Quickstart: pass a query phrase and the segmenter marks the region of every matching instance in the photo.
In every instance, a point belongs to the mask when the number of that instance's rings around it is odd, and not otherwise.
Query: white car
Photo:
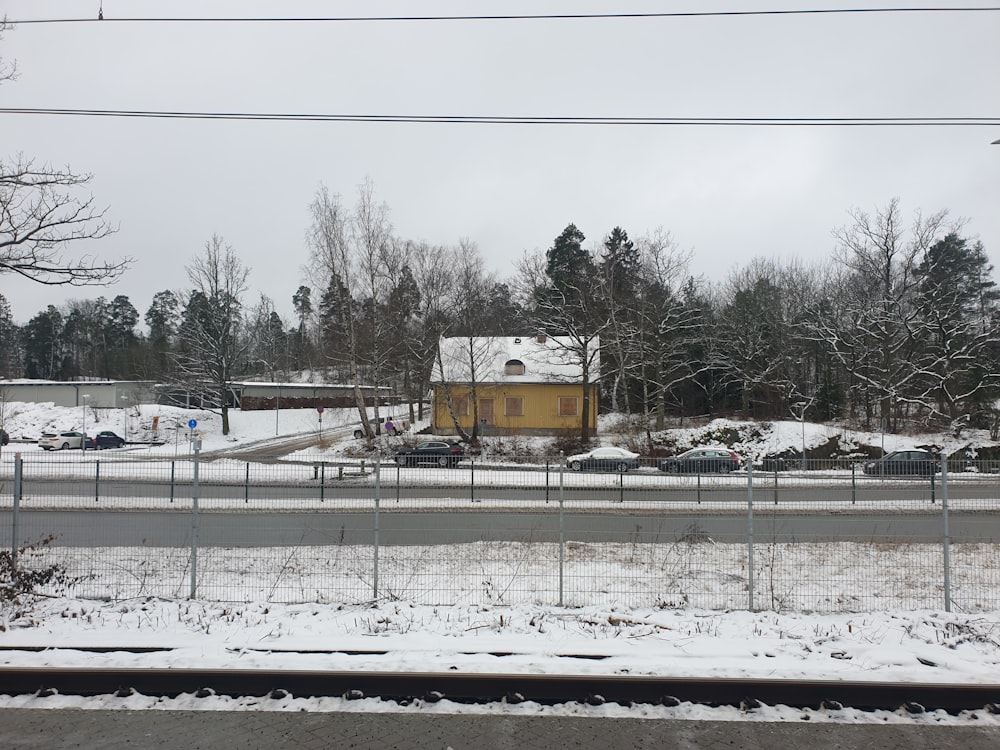
[[[39,439],[38,444],[43,450],[82,449],[84,437],[82,432],[70,431],[56,434],[48,433],[43,433]]]
[[[589,452],[569,456],[566,461],[566,465],[573,471],[580,471],[585,469],[610,470],[621,472],[639,468],[638,454],[616,446],[606,446],[593,449]]]
[[[409,430],[409,423],[405,420],[390,416],[388,417],[382,417],[377,420],[373,418],[369,420],[372,431],[376,433],[379,424],[383,425],[384,431],[390,435],[397,435]],[[357,426],[354,430],[353,435],[355,439],[360,439],[366,436],[363,426]]]

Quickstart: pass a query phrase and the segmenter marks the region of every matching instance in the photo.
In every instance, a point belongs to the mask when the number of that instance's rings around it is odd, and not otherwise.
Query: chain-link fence
[[[350,602],[397,599],[421,603],[524,603],[833,611],[935,608],[982,611],[1000,609],[1000,474],[994,466],[962,462],[902,476],[847,462],[811,462],[730,471],[664,472],[655,462],[625,471],[573,471],[562,458],[493,461],[465,459],[455,467],[402,466],[381,458],[337,463],[321,460],[250,462],[185,458],[145,460],[99,454],[30,454],[0,463],[0,541],[23,566],[64,566],[73,583],[61,593],[94,598],[191,597],[223,601]]]

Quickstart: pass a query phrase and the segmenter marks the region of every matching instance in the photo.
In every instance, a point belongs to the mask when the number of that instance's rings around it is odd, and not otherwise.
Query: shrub
[[[24,564],[31,560],[36,560],[43,557],[47,548],[55,539],[55,535],[50,535],[34,543],[23,546],[14,552],[7,550],[0,552],[0,605],[13,605],[18,606],[28,603],[35,598],[42,595],[41,589],[45,587],[54,587],[59,592],[77,582],[69,577],[64,566],[56,563],[38,567]]]
[[[536,449],[533,444],[517,433],[491,435],[481,438],[482,453],[492,457],[501,457],[513,460],[535,458]]]
[[[579,433],[572,431],[567,431],[553,439],[548,450],[551,455],[558,455],[562,453],[566,456],[584,452],[590,449],[589,442],[584,442],[580,437]]]

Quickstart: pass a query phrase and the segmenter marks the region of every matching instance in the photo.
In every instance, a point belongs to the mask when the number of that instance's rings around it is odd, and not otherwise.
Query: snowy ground
[[[206,410],[147,405],[132,409],[85,409],[81,407],[57,407],[50,403],[0,402],[0,424],[13,440],[4,451],[5,458],[16,449],[26,453],[38,450],[34,443],[42,433],[85,429],[90,434],[109,429],[135,442],[154,441],[161,444],[133,447],[129,453],[163,457],[189,454],[191,433],[198,432],[205,453],[265,442],[292,435],[312,435],[323,439],[323,446],[309,450],[310,455],[326,455],[332,458],[357,455],[360,442],[348,439],[358,422],[356,409],[326,409],[320,418],[313,409],[283,409],[276,411],[230,411],[230,435],[222,436],[220,415]],[[943,446],[996,446],[984,431],[966,431],[959,441],[944,435],[886,434],[853,430],[838,426],[787,421],[764,422],[756,437],[734,441],[730,446],[746,459],[779,454],[798,455],[804,447],[808,451],[837,437],[843,452],[871,446],[890,451],[932,444]],[[707,441],[705,436],[730,428],[746,427],[748,423],[720,419],[704,425],[673,429],[659,435],[670,437],[679,451]],[[619,429],[619,419],[601,416],[598,437],[602,443],[623,445],[635,438]],[[494,441],[522,447],[540,455],[548,439],[519,437]],[[428,425],[426,421],[414,423],[411,436]],[[386,447],[391,448],[399,440],[383,438]],[[198,423],[193,430],[187,426],[192,419]],[[405,408],[397,411],[406,416]]]
[[[455,670],[478,673],[552,673],[893,681],[996,684],[1000,673],[1000,624],[996,615],[971,617],[931,611],[873,614],[823,615],[667,610],[630,611],[596,607],[561,609],[549,607],[422,607],[396,602],[373,606],[227,604],[149,599],[114,603],[52,599],[36,603],[28,619],[0,634],[2,666],[201,667],[407,671]],[[975,724],[1000,728],[1000,717],[981,711],[952,716],[939,712],[913,716],[904,712],[810,711],[768,706],[749,713],[684,704],[676,708],[567,705],[549,708],[531,704],[472,707],[447,702],[401,706],[376,700],[298,699],[271,700],[181,697],[167,701],[137,695],[126,698],[0,697],[2,707],[242,710],[493,712],[689,719],[787,721],[807,717],[816,721]],[[84,647],[170,647],[168,651],[134,654],[124,652],[86,653],[77,649]],[[49,649],[38,653],[17,648],[40,646]]]
[[[618,608],[611,606],[558,607],[457,605],[437,608],[400,601],[371,605],[309,604],[229,604],[150,598],[113,602],[59,598],[3,608],[0,620],[0,666],[185,667],[374,669],[428,671],[453,668],[468,672],[674,675],[1000,684],[1000,612],[972,615],[935,611],[829,614]],[[973,723],[1000,728],[1000,717],[982,711],[964,715],[803,711],[770,706],[747,714],[734,709],[583,706],[543,707],[531,704],[471,707],[443,702],[402,707],[373,700],[295,699],[267,702],[184,696],[166,702],[137,695],[128,698],[0,697],[0,706],[258,710],[496,712],[734,720],[800,720],[854,722]],[[127,420],[131,440],[146,432],[152,415],[181,428],[160,434],[166,445],[138,450],[168,456],[187,451],[187,420],[198,419],[206,451],[254,443],[280,434],[319,432],[315,411],[233,413],[233,435],[219,436],[214,414],[145,406],[141,415],[105,414],[96,426],[88,420],[88,432],[110,428],[124,435]],[[3,423],[13,438],[33,439],[44,430],[81,428],[81,412],[47,405],[7,404]],[[771,429],[764,450],[772,453],[801,444],[803,425],[792,422]],[[330,455],[343,455],[351,444],[338,441],[353,423],[350,413],[325,415]],[[137,654],[123,652],[85,653],[79,648],[156,646],[168,650]],[[929,442],[926,436],[885,436],[886,450]],[[806,424],[806,444],[826,442],[832,428]],[[17,449],[28,455],[36,446],[14,443],[2,453],[6,464]],[[854,434],[846,439],[878,445],[883,436]],[[600,660],[573,657],[601,655]]]

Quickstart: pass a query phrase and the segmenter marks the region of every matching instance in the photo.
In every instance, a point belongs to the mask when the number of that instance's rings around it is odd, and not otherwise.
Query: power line
[[[155,111],[0,107],[0,114],[22,115],[140,118],[153,119],[270,121],[303,122],[344,122],[444,124],[663,126],[880,126],[911,127],[1000,126],[1000,117],[716,117],[704,116],[658,117],[551,116],[360,114]]]
[[[390,16],[234,17],[133,17],[118,18],[104,17],[7,20],[8,24],[57,24],[97,22],[104,23],[313,23],[455,21],[510,21],[632,19],[723,17],[870,14],[901,14],[993,12],[1000,11],[1000,6],[959,6],[955,7],[884,7],[862,8],[816,8],[769,10],[679,11],[671,12],[518,14],[421,15]]]

